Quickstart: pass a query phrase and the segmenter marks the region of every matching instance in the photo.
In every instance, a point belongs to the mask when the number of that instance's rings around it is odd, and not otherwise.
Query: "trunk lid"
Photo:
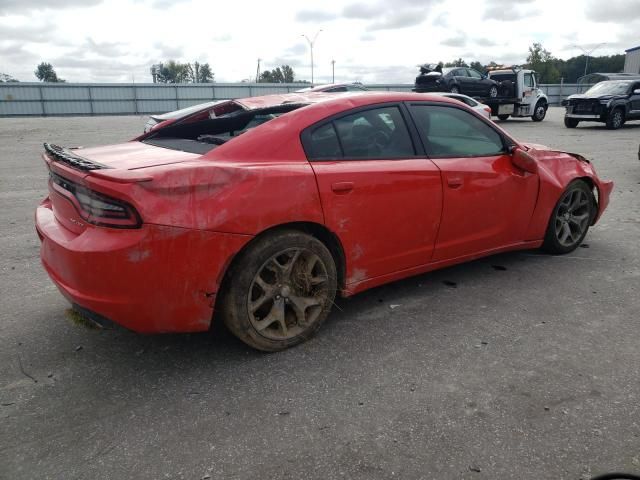
[[[149,167],[183,162],[199,158],[200,154],[197,154],[163,148],[136,141],[113,145],[69,150],[65,150],[66,153],[86,160],[93,164],[97,164],[102,168],[132,170]],[[56,156],[52,160],[57,160]]]

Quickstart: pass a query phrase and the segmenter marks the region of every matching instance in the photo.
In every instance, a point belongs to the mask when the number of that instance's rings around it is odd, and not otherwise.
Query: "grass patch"
[[[96,323],[75,310],[70,308],[65,311],[65,315],[73,324],[93,330],[101,330],[102,328]]]

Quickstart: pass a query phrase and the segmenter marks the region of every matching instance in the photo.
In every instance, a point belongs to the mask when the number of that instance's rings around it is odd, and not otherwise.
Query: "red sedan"
[[[72,150],[46,144],[44,158],[50,173],[49,195],[36,211],[43,265],[64,296],[81,312],[102,323],[111,321],[141,333],[207,331],[215,314],[243,341],[256,348],[273,352],[309,339],[327,317],[337,293],[348,296],[388,282],[500,252],[541,247],[551,253],[573,252],[606,208],[613,184],[598,178],[591,163],[578,155],[520,142],[458,101],[423,94],[370,92],[335,96],[311,93],[261,97],[217,103],[160,124],[137,139],[120,145]]]

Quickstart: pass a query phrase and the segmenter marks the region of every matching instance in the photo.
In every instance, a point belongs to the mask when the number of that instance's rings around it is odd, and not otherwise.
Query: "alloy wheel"
[[[496,86],[492,86],[489,91],[489,96],[492,98],[496,98],[498,95],[498,91]]]
[[[330,296],[327,269],[320,257],[308,249],[300,248],[289,248],[273,255],[259,269],[252,281],[247,302],[250,323],[260,335],[273,340],[286,340],[301,334],[319,317]]]
[[[576,189],[567,192],[560,202],[557,211],[555,221],[555,232],[558,242],[565,247],[571,247],[581,240],[585,232],[589,225],[590,215],[590,202],[586,192],[582,190]]]

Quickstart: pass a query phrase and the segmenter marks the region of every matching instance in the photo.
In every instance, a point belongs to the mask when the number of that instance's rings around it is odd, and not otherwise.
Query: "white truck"
[[[535,71],[516,67],[499,67],[489,69],[487,76],[500,84],[498,97],[492,98],[484,98],[478,99],[491,108],[491,114],[502,120],[506,120],[510,117],[531,117],[533,121],[539,122],[545,118],[548,107],[548,99],[545,93],[539,88]]]

